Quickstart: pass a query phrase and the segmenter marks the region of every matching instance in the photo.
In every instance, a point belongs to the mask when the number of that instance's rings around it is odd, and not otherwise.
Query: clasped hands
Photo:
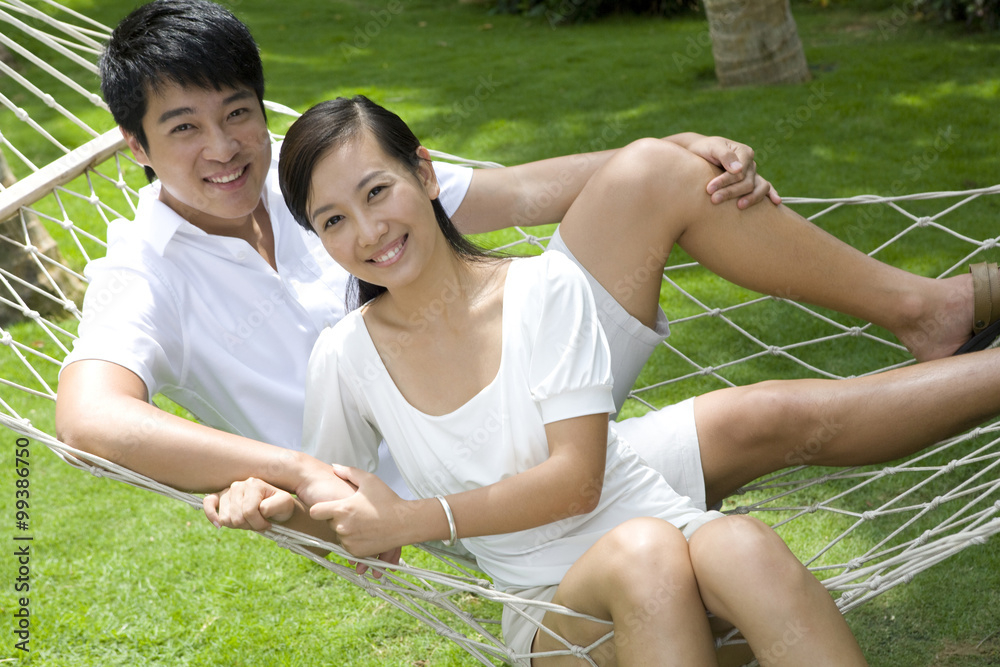
[[[205,515],[215,526],[262,531],[278,523],[340,545],[353,556],[377,558],[391,564],[399,563],[402,546],[411,542],[406,539],[412,513],[409,502],[401,498],[376,476],[359,469],[334,464],[327,469],[333,473],[313,478],[297,488],[295,495],[257,478],[236,482],[223,491],[207,495],[202,502]],[[367,566],[357,564],[358,574],[367,571]]]

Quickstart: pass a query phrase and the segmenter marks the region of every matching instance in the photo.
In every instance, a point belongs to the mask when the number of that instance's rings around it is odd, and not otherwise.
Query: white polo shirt
[[[240,239],[211,235],[190,224],[158,199],[159,182],[142,189],[135,221],[118,220],[109,225],[107,257],[89,263],[84,273],[90,281],[77,341],[62,367],[87,358],[112,362],[131,370],[145,382],[150,397],[159,392],[186,408],[206,425],[292,450],[301,448],[306,370],[310,353],[320,332],[345,316],[344,298],[348,274],[327,255],[317,236],[300,228],[285,205],[277,182],[277,145],[262,196],[271,220],[275,241],[276,272],[247,242]],[[472,169],[442,163],[433,164],[442,187],[440,201],[450,216],[458,208],[471,182]]]

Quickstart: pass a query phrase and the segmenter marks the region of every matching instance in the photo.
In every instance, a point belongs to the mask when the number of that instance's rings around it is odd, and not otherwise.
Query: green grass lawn
[[[639,137],[690,130],[729,136],[755,146],[760,169],[785,196],[833,196],[965,189],[999,183],[1000,123],[1000,38],[917,21],[904,10],[910,3],[792,3],[815,80],[797,87],[720,90],[715,83],[705,21],[697,17],[671,21],[621,17],[553,30],[543,19],[491,15],[477,2],[414,0],[401,3],[311,0],[280,5],[262,0],[242,0],[229,5],[249,24],[260,43],[268,77],[267,97],[301,110],[327,97],[365,93],[400,113],[431,148],[508,164],[624,144]],[[422,667],[475,664],[453,644],[300,558],[255,535],[213,529],[198,513],[170,500],[73,470],[40,445],[33,445],[32,653],[14,651],[7,615],[17,609],[14,558],[0,556],[0,603],[3,619],[0,661],[66,667],[81,665],[309,665]],[[847,616],[872,665],[980,666],[1000,663],[1000,542],[971,548]],[[928,276],[943,273],[962,244],[919,233],[879,256]],[[847,211],[823,218],[823,226],[868,251],[896,233],[906,221],[884,211],[860,218]],[[777,309],[748,317],[740,325],[780,345],[787,330],[815,325]],[[949,222],[977,239],[995,235],[1000,204],[979,202]],[[742,343],[722,331],[678,327],[674,341],[723,356]],[[852,347],[817,353],[817,364],[870,367],[888,362],[881,348],[857,359]],[[133,1],[75,0],[71,7],[111,25],[131,9]],[[61,138],[73,142],[80,132],[37,103],[13,93],[14,100]],[[769,359],[734,372],[733,381],[746,382],[802,372]],[[697,282],[698,296],[727,303],[755,295],[706,278]],[[717,380],[702,378],[655,393],[657,404],[721,386]],[[0,472],[0,517],[13,516],[13,463]],[[0,128],[15,146],[33,142],[29,131],[2,110]],[[42,429],[52,432],[49,402],[16,405]],[[660,355],[649,366],[647,377],[686,372]],[[665,290],[664,305],[671,317],[687,315],[689,306]],[[102,130],[112,127],[108,117],[86,111],[85,120]],[[42,146],[32,159],[42,165],[58,155]],[[5,363],[0,376],[9,378],[21,370]],[[0,384],[0,398],[13,401],[10,390]],[[3,452],[13,448],[14,436],[8,432]],[[13,528],[0,529],[9,546]],[[678,250],[671,262],[688,261]],[[940,210],[916,204],[912,211]]]

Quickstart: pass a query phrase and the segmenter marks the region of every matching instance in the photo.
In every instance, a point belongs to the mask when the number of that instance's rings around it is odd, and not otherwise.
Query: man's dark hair
[[[179,85],[219,90],[247,86],[255,92],[263,111],[264,77],[258,47],[248,28],[224,7],[206,0],[155,0],[136,9],[122,20],[114,30],[100,59],[101,90],[117,124],[137,139],[143,149],[148,150],[148,141],[141,124],[147,109],[147,95],[165,84],[174,83]],[[155,174],[148,166],[145,173],[151,181]]]

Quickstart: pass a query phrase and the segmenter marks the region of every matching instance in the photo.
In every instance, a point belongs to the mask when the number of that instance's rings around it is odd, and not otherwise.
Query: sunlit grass
[[[301,110],[328,97],[364,93],[398,111],[433,149],[508,164],[619,145],[643,136],[662,136],[685,130],[730,136],[755,146],[761,171],[786,195],[834,196],[962,189],[1000,183],[996,157],[1000,152],[999,77],[997,39],[910,20],[885,28],[892,6],[877,11],[796,3],[794,9],[815,81],[798,87],[718,90],[704,21],[697,17],[670,21],[624,18],[554,30],[542,19],[487,15],[484,5],[413,0],[362,45],[356,39],[386,4],[360,1],[276,3],[244,0],[231,6],[252,28],[263,49],[270,98]],[[213,529],[198,513],[147,492],[87,476],[37,446],[32,451],[36,557],[33,561],[33,665],[469,665],[473,662],[451,643],[307,562],[256,536]],[[986,665],[998,658],[996,637],[971,650],[1000,627],[1000,548],[996,541],[967,551],[848,616],[873,665]],[[715,320],[676,325],[671,341],[708,366],[757,351],[752,344]],[[923,230],[877,256],[925,275],[943,274],[965,243]],[[912,223],[885,208],[864,216],[846,208],[821,219],[820,225],[868,252]],[[771,346],[825,330],[795,309],[771,303],[734,314],[734,321]],[[795,352],[806,360],[844,374],[900,360],[895,351],[847,342]],[[974,239],[994,236],[1000,207],[995,198],[968,206],[943,222]],[[803,375],[800,367],[778,357],[763,357],[725,374],[734,383]],[[0,110],[0,126],[14,145],[32,147],[31,160],[40,166],[59,156],[59,150],[36,141],[26,126]],[[710,277],[689,278],[684,284],[708,304],[753,300],[757,296]],[[86,138],[79,129],[23,94],[15,100],[67,145]],[[724,386],[716,378],[699,376],[643,396],[658,405]],[[818,516],[783,536],[805,552],[838,530],[836,523]],[[72,7],[114,25],[135,3],[78,1]],[[685,363],[657,352],[639,383],[691,373]],[[18,400],[16,411],[52,433],[51,402]],[[100,236],[104,223],[76,201],[66,204],[73,220]],[[662,304],[674,320],[696,313],[690,304],[665,288]],[[49,224],[71,264],[79,268],[84,259],[64,232]],[[84,110],[80,116],[100,131],[112,127],[104,112]],[[35,382],[5,356],[0,376]],[[19,324],[17,338],[51,346],[43,334]],[[905,204],[914,215],[934,215],[939,204]],[[509,243],[520,235],[505,231],[486,240],[493,245]],[[0,558],[0,576],[11,581],[12,558]],[[15,598],[9,587],[0,596],[0,606],[11,611]],[[29,67],[26,74],[47,89],[56,85]],[[0,491],[0,514],[7,517],[12,495]],[[0,474],[0,489],[12,489],[12,469]],[[141,187],[142,173],[130,166],[127,180]],[[39,208],[60,219],[60,208],[50,202]],[[273,130],[283,131],[288,120],[272,115]],[[1,645],[0,657],[14,656],[9,642]],[[632,403],[624,414],[639,414],[646,408]],[[46,381],[54,384],[56,367],[45,370]],[[102,184],[101,197],[121,197]],[[11,389],[0,387],[2,398],[13,401]],[[28,169],[10,160],[19,177]],[[689,261],[677,250],[670,262]],[[998,260],[995,249],[979,257]]]

